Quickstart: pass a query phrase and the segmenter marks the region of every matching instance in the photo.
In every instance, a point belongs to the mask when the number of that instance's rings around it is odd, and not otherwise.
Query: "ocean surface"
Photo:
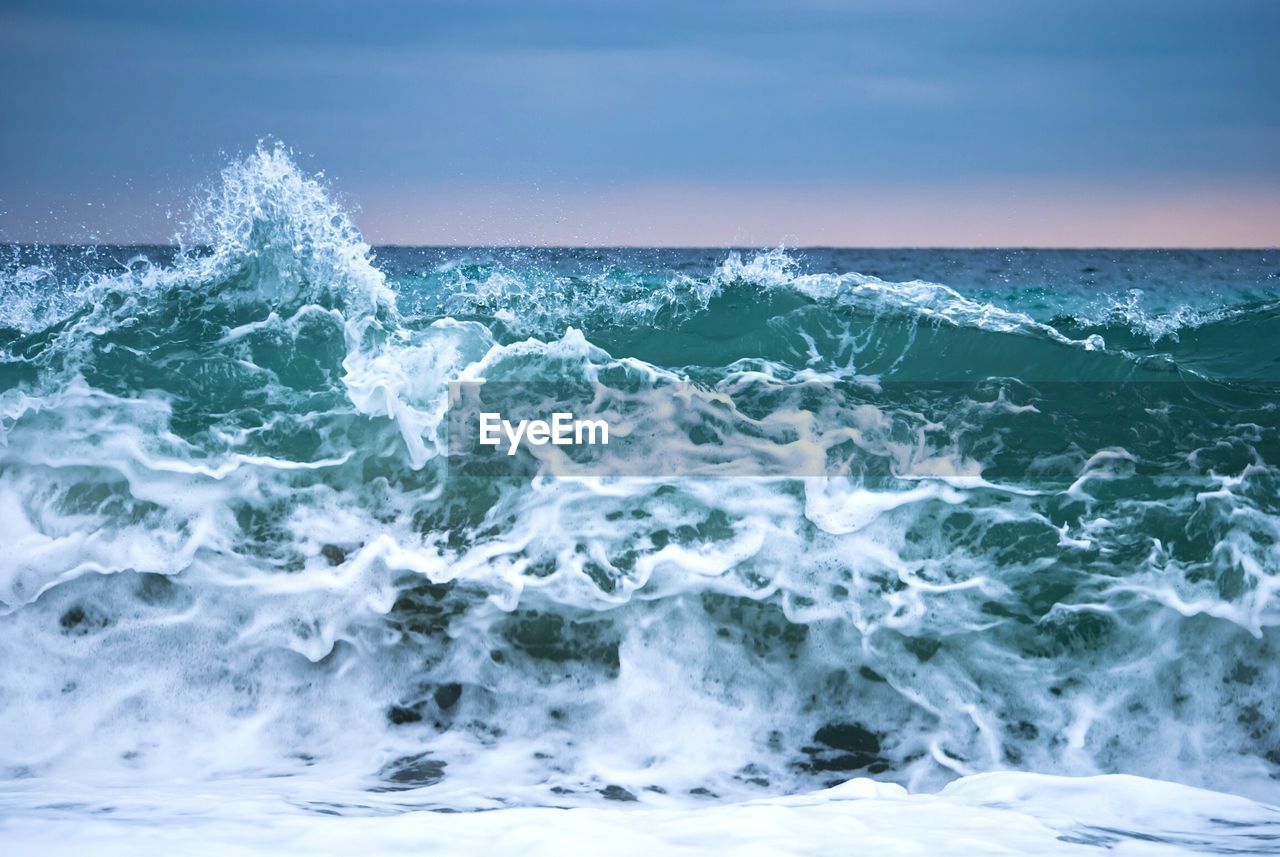
[[[321,181],[300,174],[282,149],[263,149],[231,165],[197,205],[176,247],[0,246],[0,849],[7,853],[257,853],[270,849],[349,853],[701,853],[1280,853],[1280,253],[1260,251],[369,248]],[[550,450],[509,471],[468,473],[449,446],[449,384],[459,380],[511,391],[572,391],[582,409],[626,418],[630,474],[556,475]],[[668,390],[694,391],[698,407],[623,412]]]

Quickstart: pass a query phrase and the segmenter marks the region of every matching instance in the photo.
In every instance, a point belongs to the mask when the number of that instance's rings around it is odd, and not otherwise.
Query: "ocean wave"
[[[1066,321],[1051,323],[935,283],[804,271],[785,251],[729,255],[707,275],[611,269],[595,277],[462,263],[431,272],[441,290],[410,312],[346,215],[277,148],[262,148],[230,167],[204,202],[173,262],[139,262],[84,280],[57,310],[19,310],[0,361],[0,638],[23,657],[0,662],[0,705],[11,730],[0,764],[10,781],[120,783],[290,778],[395,798],[397,807],[666,801],[672,808],[805,792],[865,774],[918,791],[1003,768],[1076,775],[1122,771],[1273,799],[1280,733],[1266,715],[1277,685],[1278,447],[1274,389],[1239,371],[1275,308],[1186,325],[1169,356]],[[555,383],[620,397],[681,384],[734,406],[667,421],[662,471],[637,479],[556,479],[547,472],[458,479],[446,459],[449,382]],[[679,469],[729,456],[782,457],[797,431],[838,429],[856,469],[845,477],[690,479]],[[48,277],[23,273],[34,296]]]

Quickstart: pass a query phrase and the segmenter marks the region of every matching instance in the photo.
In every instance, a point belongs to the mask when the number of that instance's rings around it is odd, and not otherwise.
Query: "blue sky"
[[[0,2],[0,238],[54,240],[157,240],[170,235],[195,187],[210,180],[227,158],[270,136],[295,148],[305,168],[325,171],[371,240],[416,243],[975,245],[1278,245],[1280,234],[1280,4],[1272,0],[1056,2],[981,0],[651,2],[240,2]]]

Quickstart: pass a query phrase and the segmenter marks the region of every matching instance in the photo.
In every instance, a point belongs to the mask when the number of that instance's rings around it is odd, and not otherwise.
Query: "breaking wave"
[[[347,216],[277,148],[263,148],[227,169],[171,258],[86,263],[88,272],[60,279],[56,264],[14,263],[4,273],[0,351],[0,641],[0,711],[6,726],[0,769],[11,782],[93,784],[269,781],[335,807],[581,805],[612,799],[669,809],[811,791],[863,775],[920,792],[978,773],[1131,774],[1276,800],[1280,739],[1272,709],[1280,677],[1280,420],[1276,411],[1275,301],[1148,317],[1134,305],[1051,317],[924,281],[894,282],[854,273],[810,273],[787,252],[730,253],[709,273],[611,266],[591,275],[469,259],[389,279]],[[851,435],[865,478],[451,479],[444,455],[448,382],[480,379],[652,386],[678,382],[729,395],[762,378],[798,403],[816,382],[823,397],[805,406]],[[732,421],[717,427],[722,447],[767,457],[781,441]],[[693,462],[715,453],[698,424],[684,425],[672,460]]]

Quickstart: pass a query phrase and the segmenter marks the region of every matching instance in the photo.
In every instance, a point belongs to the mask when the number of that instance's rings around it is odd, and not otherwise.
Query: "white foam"
[[[856,852],[883,855],[1089,855],[1103,850],[1120,855],[1180,855],[1200,853],[1268,854],[1280,827],[1280,810],[1239,798],[1136,777],[1112,776],[1075,779],[1028,774],[994,773],[964,778],[938,794],[909,794],[900,787],[859,778],[820,792],[698,808],[626,805],[572,809],[524,808],[451,814],[400,811],[371,795],[360,809],[331,815],[299,811],[300,802],[281,789],[249,789],[235,781],[193,792],[138,789],[114,801],[110,811],[83,816],[74,827],[66,825],[66,810],[48,807],[18,815],[13,811],[42,792],[0,794],[6,817],[2,823],[11,854],[148,854],[160,851],[194,854],[247,854],[317,852],[329,854],[518,853],[550,856],[607,851],[622,855],[823,855]],[[92,807],[97,795],[79,790],[57,795],[60,803]],[[333,814],[322,801],[310,805]]]

